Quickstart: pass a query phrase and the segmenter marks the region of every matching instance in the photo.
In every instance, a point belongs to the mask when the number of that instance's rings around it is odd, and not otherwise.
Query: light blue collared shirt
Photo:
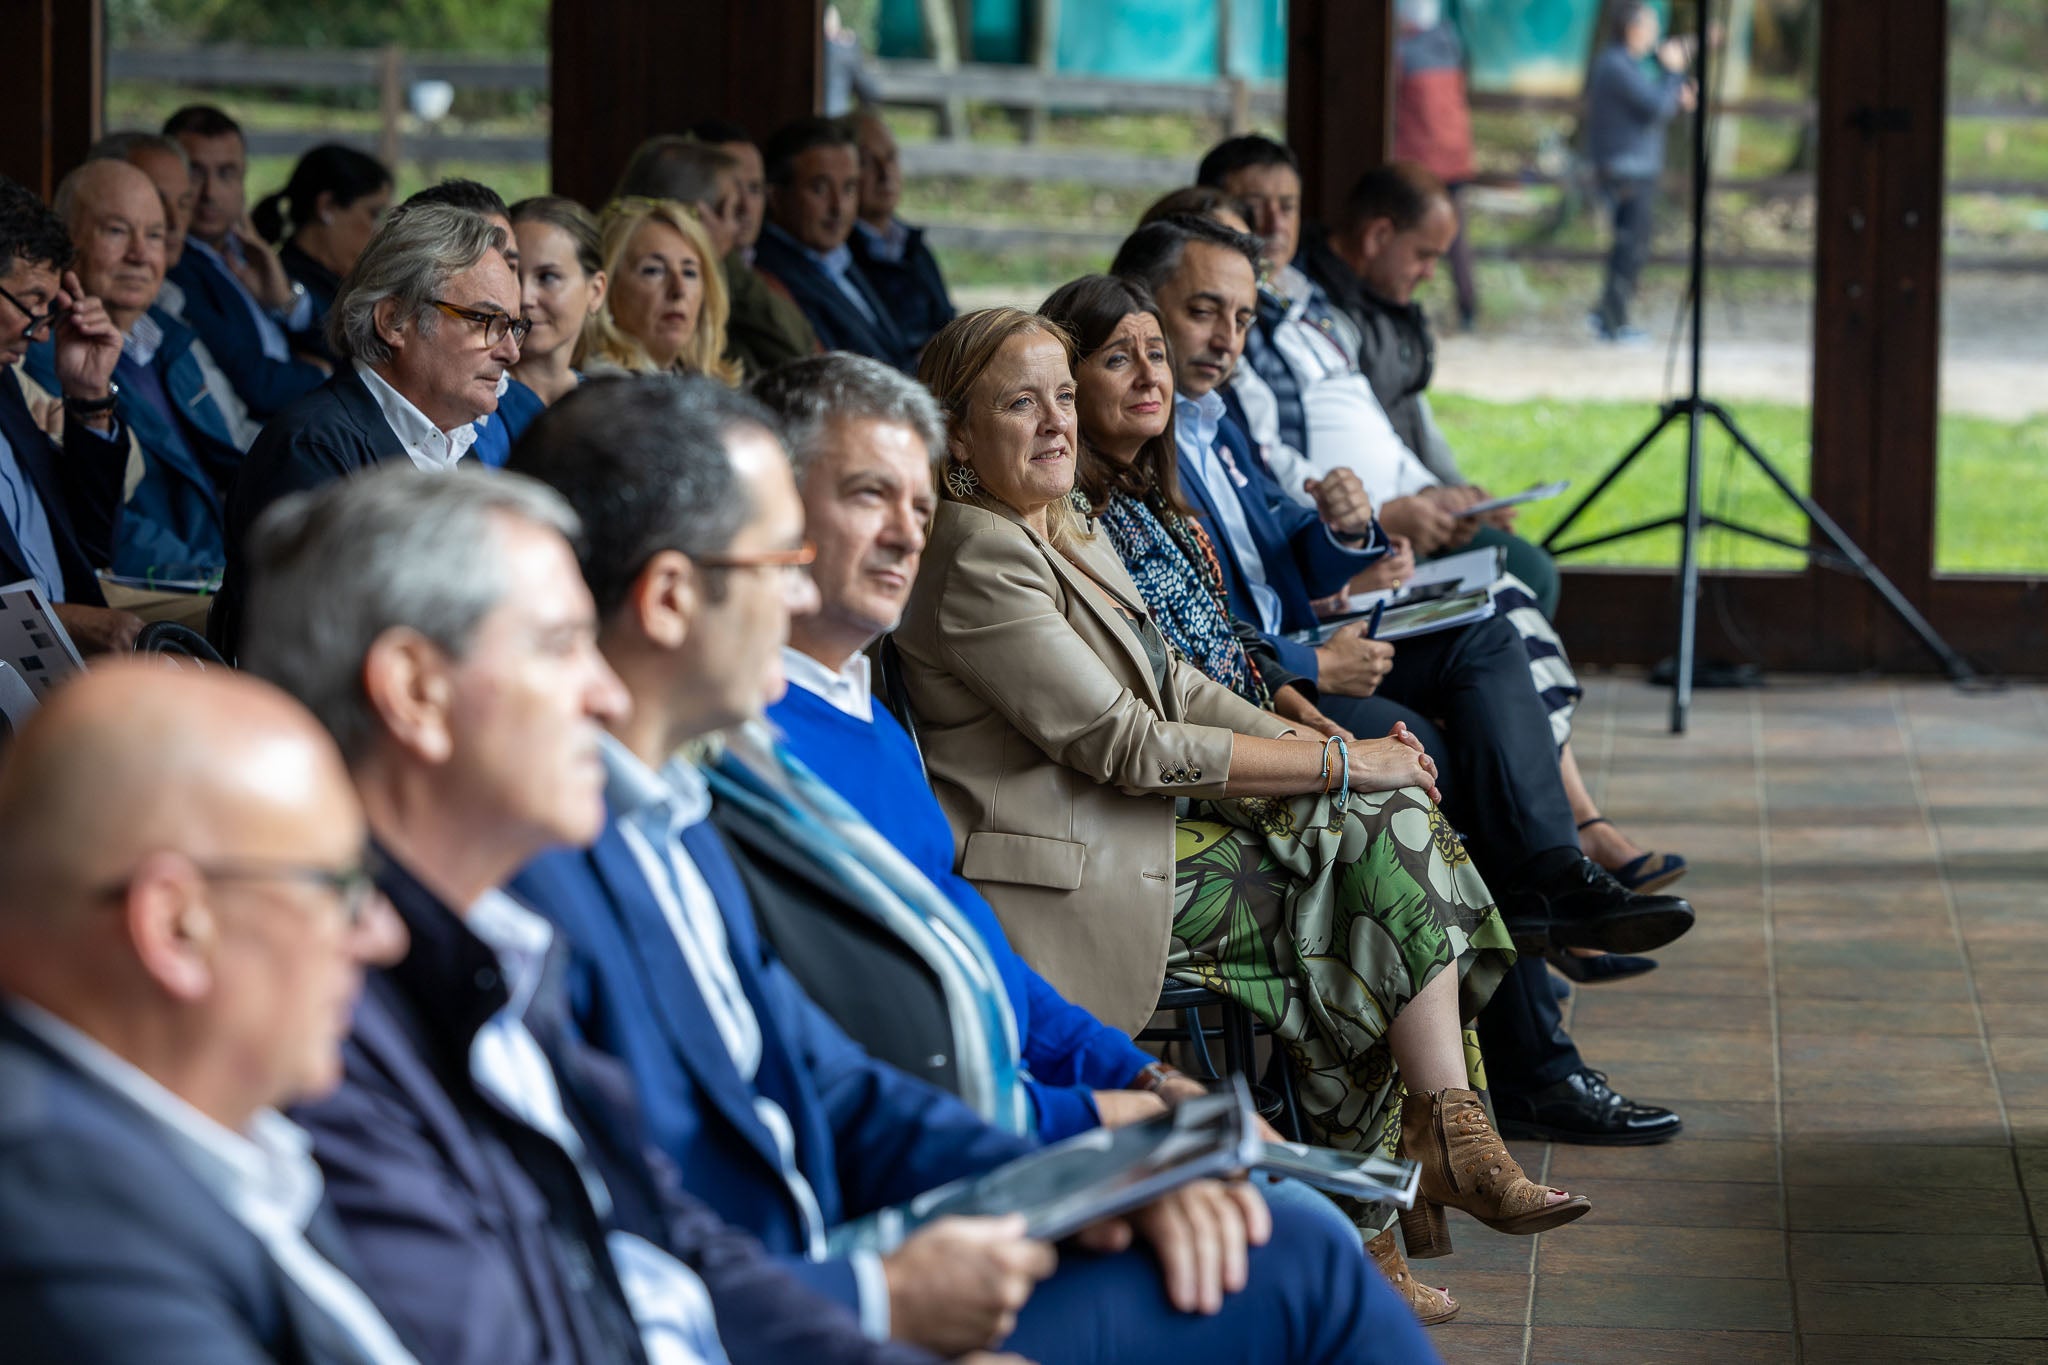
[[[1238,469],[1218,445],[1217,433],[1226,408],[1222,397],[1213,390],[1199,398],[1176,396],[1176,439],[1181,468],[1199,481],[1215,506],[1220,527],[1244,575],[1264,632],[1272,635],[1282,629],[1282,599],[1269,582],[1263,560],[1235,489],[1249,484],[1250,475]]]
[[[830,252],[819,252],[807,247],[803,248],[808,256],[821,267],[839,289],[871,323],[880,323],[873,306],[851,278],[852,273],[857,267],[849,247],[844,243]]]
[[[31,575],[42,589],[46,598],[53,604],[64,601],[63,573],[47,511],[35,486],[4,433],[0,433],[0,514],[21,548]]]

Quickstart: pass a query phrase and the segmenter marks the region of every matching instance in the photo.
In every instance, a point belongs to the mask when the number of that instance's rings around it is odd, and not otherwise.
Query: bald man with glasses
[[[129,662],[105,666],[67,686],[23,728],[0,770],[0,1320],[8,1323],[7,1359],[17,1365],[138,1358],[329,1365],[410,1365],[417,1357],[359,1287],[303,1133],[277,1110],[332,1090],[365,969],[397,960],[408,938],[365,867],[366,822],[334,742],[295,701],[250,677]]]

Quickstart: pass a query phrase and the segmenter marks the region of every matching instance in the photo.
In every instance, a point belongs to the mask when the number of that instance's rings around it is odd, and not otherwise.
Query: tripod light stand
[[[1977,674],[1833,519],[1807,496],[1798,491],[1743,431],[1723,406],[1703,397],[1705,225],[1710,176],[1708,141],[1710,0],[1697,0],[1695,29],[1700,95],[1693,110],[1691,228],[1688,296],[1690,315],[1689,390],[1662,405],[1652,426],[1571,509],[1543,542],[1553,556],[1562,556],[1667,527],[1681,527],[1676,663],[1670,719],[1671,733],[1685,732],[1692,700],[1700,586],[1699,542],[1703,529],[1714,527],[1803,554],[1809,561],[1859,577],[1871,586],[1890,610],[1936,656],[1949,678],[1958,683],[1975,682]],[[1702,510],[1703,424],[1710,420],[1721,428],[1757,469],[1803,513],[1825,544],[1800,544]],[[1683,512],[1597,536],[1563,543],[1566,532],[1667,428],[1683,420],[1687,430]]]

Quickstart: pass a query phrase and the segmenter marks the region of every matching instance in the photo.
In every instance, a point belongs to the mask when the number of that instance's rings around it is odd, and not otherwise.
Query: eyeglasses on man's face
[[[532,321],[502,312],[479,310],[435,298],[427,300],[429,304],[445,314],[481,326],[488,346],[496,347],[509,335],[516,346],[522,344],[532,328]]]
[[[74,310],[70,307],[51,304],[45,312],[38,314],[10,291],[0,286],[0,297],[20,312],[26,321],[20,336],[22,340],[34,341],[37,334],[47,327],[54,327]]]
[[[352,931],[361,925],[377,895],[374,858],[368,856],[350,867],[338,868],[262,860],[227,860],[194,863],[195,870],[208,882],[288,881],[324,890],[332,896],[342,912],[344,925]],[[101,894],[108,899],[124,899],[133,884],[132,879],[103,888]]]
[[[808,574],[808,567],[815,562],[817,551],[815,544],[806,541],[800,548],[752,553],[705,554],[691,557],[699,568],[716,569],[780,568],[793,577],[802,577]]]

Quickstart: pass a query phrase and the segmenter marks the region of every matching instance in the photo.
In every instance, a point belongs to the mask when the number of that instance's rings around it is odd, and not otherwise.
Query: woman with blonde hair
[[[1164,977],[1202,986],[1241,1003],[1273,1030],[1299,1071],[1304,1109],[1318,1140],[1362,1151],[1398,1147],[1425,1166],[1418,1206],[1402,1217],[1411,1255],[1443,1255],[1451,1249],[1442,1206],[1458,1206],[1500,1231],[1530,1234],[1582,1216],[1589,1202],[1529,1182],[1493,1131],[1477,1096],[1478,1070],[1462,1030],[1513,961],[1509,938],[1485,886],[1434,803],[1435,768],[1406,729],[1356,742],[1306,733],[1212,680],[1170,647],[1107,536],[1096,534],[1074,499],[1077,439],[1073,342],[1055,322],[1016,309],[993,309],[957,318],[927,345],[918,375],[942,405],[949,431],[937,478],[942,493],[896,645],[933,786],[954,829],[960,874],[982,890],[1018,951],[1069,998],[1128,1032],[1150,1017]]]
[[[735,386],[743,377],[740,364],[727,357],[728,294],[715,247],[695,208],[671,200],[623,199],[606,207],[600,230],[603,265],[609,284],[604,307],[596,319],[586,356],[631,372],[701,373]]]

